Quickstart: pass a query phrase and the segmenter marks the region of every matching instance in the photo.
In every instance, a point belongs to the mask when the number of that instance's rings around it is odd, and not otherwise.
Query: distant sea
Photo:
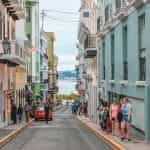
[[[69,80],[58,80],[59,90],[59,94],[69,94],[74,92],[75,91],[75,87],[76,81],[68,79]]]

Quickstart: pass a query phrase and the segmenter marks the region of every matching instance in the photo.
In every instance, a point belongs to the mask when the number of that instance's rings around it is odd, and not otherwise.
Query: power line
[[[61,13],[62,14],[77,14],[74,12],[63,11],[55,10],[44,10],[44,8],[41,12],[42,23],[42,27],[41,27],[43,31],[44,29],[45,18],[49,18],[49,19],[61,22],[66,23],[75,23],[80,21],[77,20],[65,20],[61,18],[56,17],[49,15],[47,15],[47,13],[48,11]]]
[[[46,16],[47,18],[53,20],[62,22],[67,23],[71,23],[80,22],[77,20],[63,20],[63,19],[51,16]]]
[[[64,14],[75,15],[79,15],[79,13],[70,11],[63,11],[57,10],[49,9],[47,10],[43,10],[46,12],[54,12]]]

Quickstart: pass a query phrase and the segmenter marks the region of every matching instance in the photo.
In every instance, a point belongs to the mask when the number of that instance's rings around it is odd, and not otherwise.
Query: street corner
[[[30,123],[32,123],[34,119],[31,120],[27,123],[22,123],[24,124],[17,126],[19,127],[14,127],[17,129],[15,129],[7,135],[3,137],[0,141],[0,149],[2,147],[9,142],[22,131],[30,125],[32,124]]]
[[[126,150],[126,148],[121,144],[117,142],[106,134],[99,130],[98,129],[96,125],[91,121],[89,119],[82,116],[77,116],[77,118],[83,125],[94,133],[94,134],[105,142],[113,148],[111,149],[118,150]]]

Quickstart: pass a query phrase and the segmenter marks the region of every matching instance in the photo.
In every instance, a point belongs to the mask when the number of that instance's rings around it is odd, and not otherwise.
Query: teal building
[[[97,20],[97,32],[98,38],[97,42],[98,50],[98,66],[99,74],[98,72],[99,84],[99,98],[102,100],[107,100],[111,102],[115,100],[119,100],[123,96],[127,97],[132,105],[133,109],[132,121],[132,125],[137,128],[144,132],[146,140],[150,140],[150,39],[150,5],[149,0],[137,0],[139,1],[131,0],[130,1],[118,0],[112,2],[112,0],[104,0],[106,1],[99,0],[98,7],[100,11]]]

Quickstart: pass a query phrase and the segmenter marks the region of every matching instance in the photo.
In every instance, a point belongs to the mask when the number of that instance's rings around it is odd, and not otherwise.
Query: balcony
[[[27,75],[27,81],[28,83],[32,83],[32,75]]]
[[[85,41],[84,47],[85,51],[84,56],[86,58],[93,58],[97,55],[96,40],[96,35],[95,34],[93,35],[88,35],[86,40]]]
[[[127,10],[128,3],[127,2],[123,0],[118,0],[120,1],[116,0],[116,10],[115,15],[117,19],[121,20],[125,19],[128,15],[128,11]]]
[[[17,65],[23,65],[27,64],[25,62],[25,54],[24,50],[20,47],[19,46],[17,42],[18,41],[3,40],[4,41],[0,41],[0,62],[3,63],[7,63]]]
[[[3,4],[6,6],[9,13],[14,19],[18,19],[25,18],[24,4],[23,0],[22,1],[18,0],[2,0]]]
[[[137,9],[142,6],[145,4],[143,3],[145,3],[149,0],[131,0],[131,3],[130,1],[131,6],[135,7]]]
[[[59,89],[56,85],[55,87],[51,87],[48,89],[48,93],[53,94],[57,94]]]
[[[48,66],[41,65],[43,66],[40,67],[40,71],[43,72],[48,72]]]
[[[41,84],[40,85],[40,90],[43,91],[48,91],[48,84],[43,83]]]

